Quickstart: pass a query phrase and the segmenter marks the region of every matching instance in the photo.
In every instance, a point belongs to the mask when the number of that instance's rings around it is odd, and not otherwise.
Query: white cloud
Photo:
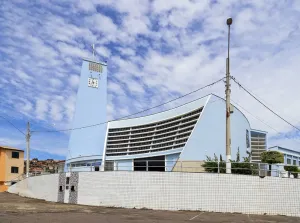
[[[60,102],[58,101],[52,101],[50,104],[50,113],[52,120],[57,121],[61,121],[63,117],[62,108],[62,106]]]
[[[226,17],[233,16],[231,43],[231,74],[276,111],[293,123],[299,123],[299,106],[296,95],[300,95],[298,84],[300,80],[298,75],[300,55],[299,39],[300,33],[298,22],[300,18],[298,1],[293,1],[289,3],[276,1],[191,1],[187,0],[175,1],[149,1],[127,0],[112,1],[108,0],[99,1],[93,0],[73,2],[65,1],[70,7],[66,8],[57,0],[52,2],[36,3],[29,6],[26,2],[18,4],[7,2],[7,7],[2,8],[0,22],[0,41],[6,47],[0,47],[1,57],[0,66],[1,80],[0,100],[8,107],[17,110],[29,117],[33,116],[48,123],[56,123],[55,128],[70,127],[74,111],[82,57],[91,57],[91,44],[96,43],[96,56],[103,59],[109,58],[108,67],[109,76],[108,83],[108,117],[119,117],[157,104],[210,83],[224,76],[227,41]],[[290,132],[292,128],[272,114],[232,83],[232,99],[237,102],[280,132]],[[224,96],[224,84],[219,84],[180,101],[181,102],[212,92]],[[279,134],[248,114],[252,127],[269,131],[271,136]],[[164,107],[167,108],[180,102],[176,102]],[[8,109],[2,109],[6,114]]]
[[[48,111],[48,101],[44,99],[37,99],[36,104],[36,108],[35,112],[37,116],[38,119],[42,119],[42,120],[46,118],[46,115]]]
[[[79,58],[88,57],[90,54],[87,50],[81,49],[75,46],[70,45],[62,42],[61,42],[57,44],[57,47],[61,53],[67,56],[72,57],[77,57],[79,60]]]
[[[111,53],[111,52],[108,48],[101,46],[100,47],[96,47],[96,51],[99,55],[100,53],[100,56],[104,57],[108,58],[106,57],[110,57]]]
[[[59,79],[51,78],[50,77],[49,82],[54,88],[58,88],[62,86],[62,83]]]
[[[112,19],[104,15],[100,14],[95,14],[85,18],[85,21],[88,26],[92,28],[91,29],[95,30],[99,32],[103,32],[106,34],[116,34],[117,30],[117,27],[112,20]]]
[[[13,147],[17,148],[21,147],[24,143],[24,140],[13,139],[11,138],[4,137],[0,137],[0,145]]]
[[[69,79],[68,77],[69,83],[72,87],[73,87],[77,88],[79,84],[80,78],[78,75],[70,75]]]
[[[121,84],[118,84],[112,81],[111,80],[108,84],[108,90],[112,93],[118,95],[126,96],[126,92],[124,90],[120,85]]]

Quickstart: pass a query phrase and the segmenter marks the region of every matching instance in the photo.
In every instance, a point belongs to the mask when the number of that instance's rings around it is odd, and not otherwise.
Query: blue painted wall
[[[226,160],[226,143],[225,139],[226,127],[226,116],[225,118],[226,104],[223,99],[213,95],[211,95],[206,104],[198,121],[179,158],[180,161],[193,160],[206,160],[206,155],[213,157],[214,153],[219,157],[221,153],[223,160]],[[234,108],[234,111],[231,115],[231,155],[233,160],[237,159],[236,158],[236,154],[239,147],[241,160],[242,158],[247,156],[246,149],[246,130],[248,130],[248,135],[250,139],[250,125],[246,117],[238,109]]]
[[[180,153],[178,153],[176,154],[166,155],[165,160],[166,171],[172,171],[172,170],[176,163],[179,157]]]
[[[292,149],[289,149],[277,146],[273,146],[275,147],[271,147],[267,150],[272,151],[278,151],[284,154],[284,164],[287,164],[287,159],[291,159],[291,164],[288,165],[294,165],[293,162],[294,159],[296,161],[296,165],[299,166],[300,166],[300,152]]]
[[[133,160],[131,159],[129,160],[121,160],[115,161],[115,165],[114,169],[120,171],[132,171],[133,169]]]
[[[76,103],[75,112],[73,119],[73,128],[84,126],[93,125],[97,123],[107,122],[106,114],[107,94],[107,66],[106,64],[86,59],[84,59],[82,64],[80,80]],[[77,161],[83,156],[89,156],[91,160],[102,155],[106,130],[106,124],[89,128],[85,128],[78,130],[73,130],[70,135],[69,144],[69,150],[67,159],[78,158]],[[89,70],[89,63],[91,62],[101,64],[102,68],[102,72],[97,72]],[[88,87],[88,77],[98,78],[98,88]]]

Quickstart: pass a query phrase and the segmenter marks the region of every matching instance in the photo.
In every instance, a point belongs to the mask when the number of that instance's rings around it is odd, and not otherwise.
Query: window
[[[105,164],[105,171],[114,171],[114,162],[112,161],[106,161]]]
[[[296,162],[296,160],[293,160],[293,165],[297,165]]]
[[[62,188],[64,187],[60,186],[59,187],[59,191],[62,192],[64,190]]]
[[[75,191],[75,186],[71,186],[71,191]]]
[[[19,167],[16,167],[12,166],[11,169],[11,173],[18,173],[19,171]]]
[[[291,164],[291,159],[287,159],[287,164]]]
[[[70,177],[66,177],[66,184],[69,184]]]
[[[12,158],[20,159],[19,158],[19,152],[17,152],[13,151],[12,154]]]
[[[69,188],[69,186],[66,186],[66,190],[70,189]]]
[[[95,166],[95,171],[99,171],[99,166]]]

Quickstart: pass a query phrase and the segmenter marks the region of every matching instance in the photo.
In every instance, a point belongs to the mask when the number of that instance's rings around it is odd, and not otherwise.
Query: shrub
[[[297,178],[298,177],[298,173],[300,172],[297,166],[284,166],[284,169],[290,173],[295,177],[293,178]]]
[[[248,175],[257,174],[257,170],[254,170],[258,168],[258,167],[251,164],[248,157],[243,157],[243,162],[240,162],[240,155],[239,148],[236,155],[236,161],[234,160],[230,160],[231,164],[231,173],[234,174],[241,174]],[[214,158],[207,156],[207,158],[204,164],[202,164],[206,172],[217,173],[218,171],[218,158],[214,153]],[[223,161],[221,154],[220,156],[220,160],[219,165],[220,173],[226,173],[226,163],[227,162]]]
[[[207,157],[207,158],[204,164],[202,164],[202,168],[203,166],[205,170],[207,172],[217,173],[218,171],[218,159],[216,155],[214,153],[214,158],[212,158],[208,156]],[[221,173],[225,173],[226,171],[225,172],[226,163],[224,161],[220,161],[219,163],[220,171]],[[222,160],[222,157],[220,157],[220,160]]]

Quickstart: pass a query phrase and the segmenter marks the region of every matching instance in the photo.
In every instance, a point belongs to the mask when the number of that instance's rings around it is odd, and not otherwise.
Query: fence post
[[[220,174],[220,164],[218,160],[218,174]]]

